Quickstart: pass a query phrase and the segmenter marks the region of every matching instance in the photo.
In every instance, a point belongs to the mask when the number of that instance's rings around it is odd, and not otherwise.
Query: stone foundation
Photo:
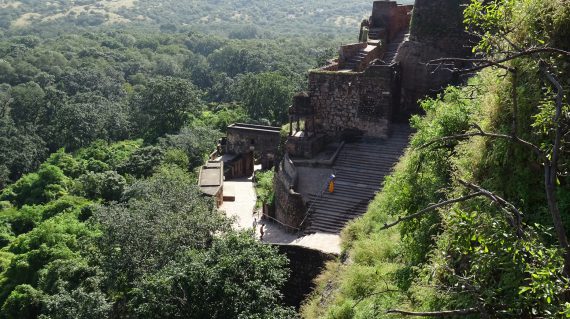
[[[282,291],[284,296],[284,300],[285,304],[299,309],[300,305],[307,295],[311,293],[315,286],[313,281],[321,272],[324,268],[327,262],[337,259],[335,255],[325,253],[305,247],[289,245],[275,245],[281,254],[285,254],[289,260],[289,268],[291,271],[290,275]]]

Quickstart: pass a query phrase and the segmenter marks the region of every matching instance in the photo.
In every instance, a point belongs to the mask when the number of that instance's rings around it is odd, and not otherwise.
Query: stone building
[[[253,175],[255,158],[257,157],[263,169],[265,170],[273,168],[278,149],[280,142],[280,128],[268,126],[237,123],[227,127],[227,136],[219,147],[221,159],[225,164],[225,175],[228,179],[233,178],[248,177]]]
[[[469,43],[462,24],[462,6],[470,0],[416,0],[415,6],[400,5],[395,1],[373,1],[372,15],[361,23],[357,43],[340,46],[338,56],[323,67],[309,72],[307,91],[296,95],[289,110],[290,122],[288,135],[284,150],[278,150],[281,142],[280,128],[245,124],[235,124],[228,127],[227,138],[219,145],[215,160],[222,162],[226,179],[253,175],[254,160],[259,160],[265,170],[277,166],[274,182],[275,197],[275,211],[270,215],[292,231],[308,227],[312,231],[337,232],[351,219],[359,216],[366,211],[368,203],[380,188],[384,179],[407,145],[410,128],[397,122],[406,122],[410,115],[419,112],[417,100],[437,93],[456,79],[444,68],[431,68],[427,65],[430,60],[447,57],[466,57],[469,51]],[[322,185],[332,173],[340,182],[334,194],[324,194]],[[282,151],[280,162],[275,164]]]
[[[337,58],[321,68],[309,71],[308,90],[295,96],[289,111],[290,119],[290,130],[286,145],[286,157],[280,165],[274,184],[277,196],[275,217],[292,228],[305,228],[307,216],[313,214],[315,203],[323,207],[323,216],[328,216],[342,223],[366,211],[367,203],[379,189],[384,176],[389,173],[389,169],[378,176],[378,180],[371,181],[368,177],[375,176],[375,169],[382,170],[395,164],[397,158],[383,152],[401,152],[407,143],[408,128],[404,128],[396,122],[406,122],[410,115],[420,112],[417,100],[438,93],[455,80],[452,74],[444,68],[428,67],[428,62],[434,59],[448,57],[466,57],[469,52],[469,42],[462,24],[463,5],[469,0],[416,0],[414,6],[400,5],[395,1],[374,1],[371,17],[361,22],[357,43],[341,46]],[[343,170],[348,172],[343,181],[348,187],[345,194],[339,195],[342,199],[318,195],[319,190],[306,191],[311,182],[302,181],[302,177],[310,174],[316,167]],[[360,138],[376,141],[370,144],[363,143],[343,149],[344,142]],[[336,227],[326,222],[322,229],[337,231],[343,226]],[[344,157],[343,163],[338,162],[336,156]],[[369,191],[358,191],[363,184]],[[374,163],[384,157],[386,163]],[[339,148],[335,150],[329,146],[334,144]],[[346,165],[359,165],[362,167],[346,167]],[[368,157],[367,151],[377,155]],[[363,166],[370,171],[361,172]],[[336,154],[329,158],[325,154]]]

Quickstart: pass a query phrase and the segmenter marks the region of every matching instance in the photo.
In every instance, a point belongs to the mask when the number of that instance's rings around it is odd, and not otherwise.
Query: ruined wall
[[[417,101],[427,96],[432,96],[454,82],[453,74],[444,68],[428,67],[425,63],[434,59],[448,57],[467,57],[470,52],[470,37],[464,32],[463,21],[463,5],[467,4],[470,0],[416,0],[411,22],[409,40],[402,44],[395,58],[402,66],[402,102],[401,107],[396,114],[397,118],[405,119],[411,114],[420,112]]]
[[[313,158],[315,156],[323,149],[326,143],[326,139],[324,135],[317,135],[312,137],[301,137],[291,136],[287,139],[285,147],[288,154],[295,157]]]
[[[292,306],[298,309],[304,299],[314,288],[314,280],[321,272],[324,268],[327,262],[336,259],[335,255],[329,254],[316,250],[299,246],[287,245],[275,245],[280,253],[286,255],[289,260],[288,266],[291,271],[290,275],[282,290],[285,304]]]
[[[464,5],[468,4],[470,0],[416,0],[410,28],[410,40],[431,45],[432,47],[449,55],[461,56],[469,53],[468,37],[464,29],[463,16]]]
[[[344,45],[339,48],[339,52],[340,62],[344,61],[349,58],[354,56],[361,50],[365,49],[368,45],[365,43],[355,43],[357,44],[352,44]]]
[[[371,66],[364,72],[359,73],[353,72],[310,72],[309,77],[309,93],[315,112],[315,124],[318,131],[337,138],[346,130],[361,130],[366,136],[383,137],[388,137],[394,104],[394,91],[399,87],[397,66]]]

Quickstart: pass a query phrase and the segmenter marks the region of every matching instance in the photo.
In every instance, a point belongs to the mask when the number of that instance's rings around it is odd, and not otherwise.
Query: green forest
[[[305,83],[307,70],[324,63],[341,37],[315,39],[280,35],[270,38],[232,36],[218,32],[202,32],[192,29],[160,28],[158,23],[145,26],[124,28],[102,25],[72,27],[69,21],[58,21],[48,25],[35,24],[25,28],[7,29],[0,41],[0,318],[190,318],[270,318],[290,318],[295,316],[294,310],[282,304],[281,288],[288,275],[287,260],[271,247],[231,228],[232,221],[214,208],[213,201],[203,198],[197,186],[197,171],[231,122],[243,122],[279,125],[284,122],[292,95]],[[43,2],[24,2],[10,10],[1,9],[1,15],[21,14],[27,10],[41,11]]]
[[[316,280],[317,288],[298,311],[283,304],[282,288],[289,275],[286,257],[246,233],[232,229],[232,220],[216,209],[213,200],[203,197],[197,186],[197,171],[231,122],[280,126],[286,123],[293,94],[306,88],[307,72],[335,55],[339,43],[353,42],[360,22],[370,11],[372,1],[193,1],[0,0],[0,319],[65,318],[406,318],[412,316],[464,318],[570,318],[570,248],[561,241],[570,228],[569,140],[570,44],[570,5],[567,0],[474,0],[464,13],[467,27],[481,35],[473,53],[483,61],[496,61],[479,70],[466,84],[420,102],[425,114],[413,116],[411,123],[416,131],[406,152],[363,217],[352,222],[342,233],[343,252]],[[565,234],[553,216],[553,197]],[[271,187],[270,177],[262,177],[264,188]],[[545,178],[545,166],[555,173]]]

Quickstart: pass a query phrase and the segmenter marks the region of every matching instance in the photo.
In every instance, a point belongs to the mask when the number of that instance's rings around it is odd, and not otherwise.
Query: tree
[[[27,82],[29,83],[19,85],[12,88],[9,93],[11,98],[10,109],[10,114],[16,125],[21,125],[24,123],[35,124],[39,116],[41,107],[44,102],[45,93],[41,87],[36,82]]]
[[[280,302],[282,297],[279,291],[288,276],[284,267],[287,262],[285,257],[278,254],[273,247],[261,244],[245,232],[240,234],[231,233],[222,237],[215,238],[210,249],[203,251],[190,250],[158,272],[145,277],[132,292],[133,298],[129,304],[137,318],[289,318],[294,318],[293,309],[282,306]]]
[[[193,84],[185,80],[168,77],[164,78],[160,78],[149,81],[147,86],[136,94],[131,101],[131,105],[134,110],[134,121],[137,126],[137,130],[142,137],[151,142],[166,134],[172,134],[177,133],[188,119],[190,114],[198,114],[201,108],[200,91],[195,88]]]
[[[208,156],[216,146],[217,141],[222,135],[219,131],[206,127],[200,127],[190,128],[186,127],[181,130],[179,134],[172,135],[168,135],[160,140],[159,143],[163,148],[175,148],[184,151],[188,157],[189,163],[189,169],[192,170],[202,165]]]
[[[229,223],[223,215],[213,209],[212,202],[203,197],[197,187],[180,169],[171,171],[162,171],[149,179],[138,181],[126,189],[123,202],[101,207],[95,211],[94,218],[102,232],[99,243],[102,259],[102,266],[109,279],[109,284],[122,292],[143,275],[159,270],[187,249],[204,249],[210,246],[216,233],[222,233],[228,229]]]
[[[255,74],[249,73],[239,77],[235,86],[234,90],[240,101],[242,101],[250,118],[258,121],[264,119],[277,126],[287,121],[287,111],[290,104],[295,87],[291,83],[289,79],[275,72],[267,72],[265,73]]]

